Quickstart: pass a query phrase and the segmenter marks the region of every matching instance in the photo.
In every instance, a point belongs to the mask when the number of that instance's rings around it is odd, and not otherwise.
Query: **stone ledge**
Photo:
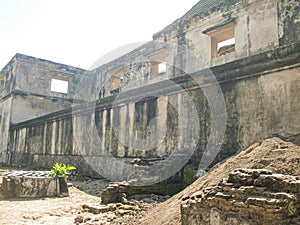
[[[48,171],[13,171],[11,172],[7,172],[0,174],[3,178],[1,187],[1,191],[4,198],[33,198],[56,197],[65,197],[69,195],[68,190],[66,179],[65,177],[50,177]]]
[[[243,169],[239,169],[229,174],[228,180],[221,181],[217,186],[207,188],[200,192],[196,192],[191,196],[184,197],[181,206],[182,225],[192,224],[207,225],[220,224],[224,225],[251,224],[300,224],[300,181],[298,177],[279,174],[274,174],[268,170]]]

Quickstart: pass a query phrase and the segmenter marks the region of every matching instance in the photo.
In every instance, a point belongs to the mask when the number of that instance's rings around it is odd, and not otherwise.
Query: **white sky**
[[[102,56],[119,47],[132,43],[151,40],[153,34],[159,31],[189,10],[199,0],[125,0],[112,0],[106,1],[94,0],[0,0],[0,71],[16,53],[20,53],[65,64],[87,69]]]

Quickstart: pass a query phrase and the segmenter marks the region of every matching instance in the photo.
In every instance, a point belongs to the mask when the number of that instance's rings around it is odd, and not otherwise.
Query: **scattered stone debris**
[[[146,203],[142,201],[133,200],[131,201],[126,200],[126,203],[110,203],[105,205],[98,203],[87,203],[82,205],[82,212],[74,220],[75,224],[83,224],[85,225],[94,224],[98,221],[102,222],[99,224],[111,224],[108,222],[112,222],[112,224],[123,224],[122,222],[125,217],[132,216],[137,216],[140,211],[144,211],[150,208],[152,204]],[[91,214],[85,214],[89,212]]]
[[[129,184],[125,182],[113,182],[115,183],[110,183],[108,187],[101,193],[101,202],[104,204],[121,202],[123,197],[123,194],[128,192]]]
[[[82,207],[84,211],[87,211],[94,214],[105,213],[109,211],[110,211],[110,207],[106,205],[102,205],[95,203],[90,203],[88,204],[83,204]]]
[[[275,225],[284,224],[300,224],[300,181],[298,177],[279,174],[273,174],[270,170],[244,169],[239,169],[229,174],[228,180],[224,180],[216,186],[205,188],[203,191],[197,192],[190,197],[184,197],[181,206],[182,225],[194,224],[205,225],[223,224],[223,225],[254,224],[271,224]]]
[[[109,212],[113,212],[117,215],[122,216],[126,214],[131,214],[136,211],[140,211],[142,206],[142,203],[134,203],[130,205],[126,204],[118,203],[111,203],[107,205],[96,204],[94,203],[92,204],[86,204],[82,205],[83,211],[86,211],[95,214],[105,213]]]
[[[139,201],[141,201],[145,203],[158,203],[163,202],[170,198],[170,196],[168,195],[163,196],[159,195],[152,194],[148,195],[150,194],[141,194],[137,195],[134,195],[130,197],[131,201],[133,199]]]
[[[140,194],[130,195],[130,189],[135,187],[131,187],[128,183],[124,182],[114,182],[109,184],[109,185],[106,189],[105,188],[101,194],[101,201],[103,204],[116,203],[120,203],[128,204],[128,203],[132,204],[132,202],[128,201],[127,198],[131,200],[141,201],[145,203],[155,203],[162,202],[166,200],[171,197],[169,195],[163,196],[152,194]]]
[[[85,222],[84,221],[84,217],[80,215],[75,218],[75,223],[77,224]]]

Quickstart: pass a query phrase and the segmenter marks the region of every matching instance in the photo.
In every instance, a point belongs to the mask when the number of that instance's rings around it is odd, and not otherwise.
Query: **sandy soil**
[[[84,203],[96,203],[100,201],[100,198],[89,195],[81,191],[74,187],[70,187],[69,190],[70,196],[63,198],[50,198],[30,200],[19,199],[9,200],[4,200],[0,201],[1,214],[0,215],[0,224],[4,225],[19,224],[33,225],[34,224],[47,224],[51,225],[56,224],[74,224],[74,218],[82,211],[81,206]]]

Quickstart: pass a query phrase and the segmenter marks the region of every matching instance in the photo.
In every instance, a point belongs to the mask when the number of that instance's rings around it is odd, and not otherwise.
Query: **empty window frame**
[[[111,91],[116,90],[120,89],[123,83],[124,69],[122,68],[123,69],[118,70],[111,75],[111,82],[110,89],[113,90]]]
[[[166,62],[161,62],[163,63],[159,63],[158,66],[158,74],[161,74],[166,73]]]
[[[155,76],[165,74],[167,69],[167,65],[166,61],[167,51],[166,49],[161,49],[157,51],[148,56],[151,63],[150,72],[151,76]]]
[[[66,94],[68,93],[68,87],[69,83],[67,79],[60,78],[56,78],[56,77],[51,79],[51,91],[54,92]]]
[[[231,19],[222,23],[211,28],[209,28],[205,31],[203,31],[203,33],[209,35],[211,38],[211,54],[212,58],[215,58],[235,51],[235,25],[234,18]]]
[[[166,72],[166,62],[156,62],[152,61],[151,64],[151,76],[155,76],[165,74]]]

